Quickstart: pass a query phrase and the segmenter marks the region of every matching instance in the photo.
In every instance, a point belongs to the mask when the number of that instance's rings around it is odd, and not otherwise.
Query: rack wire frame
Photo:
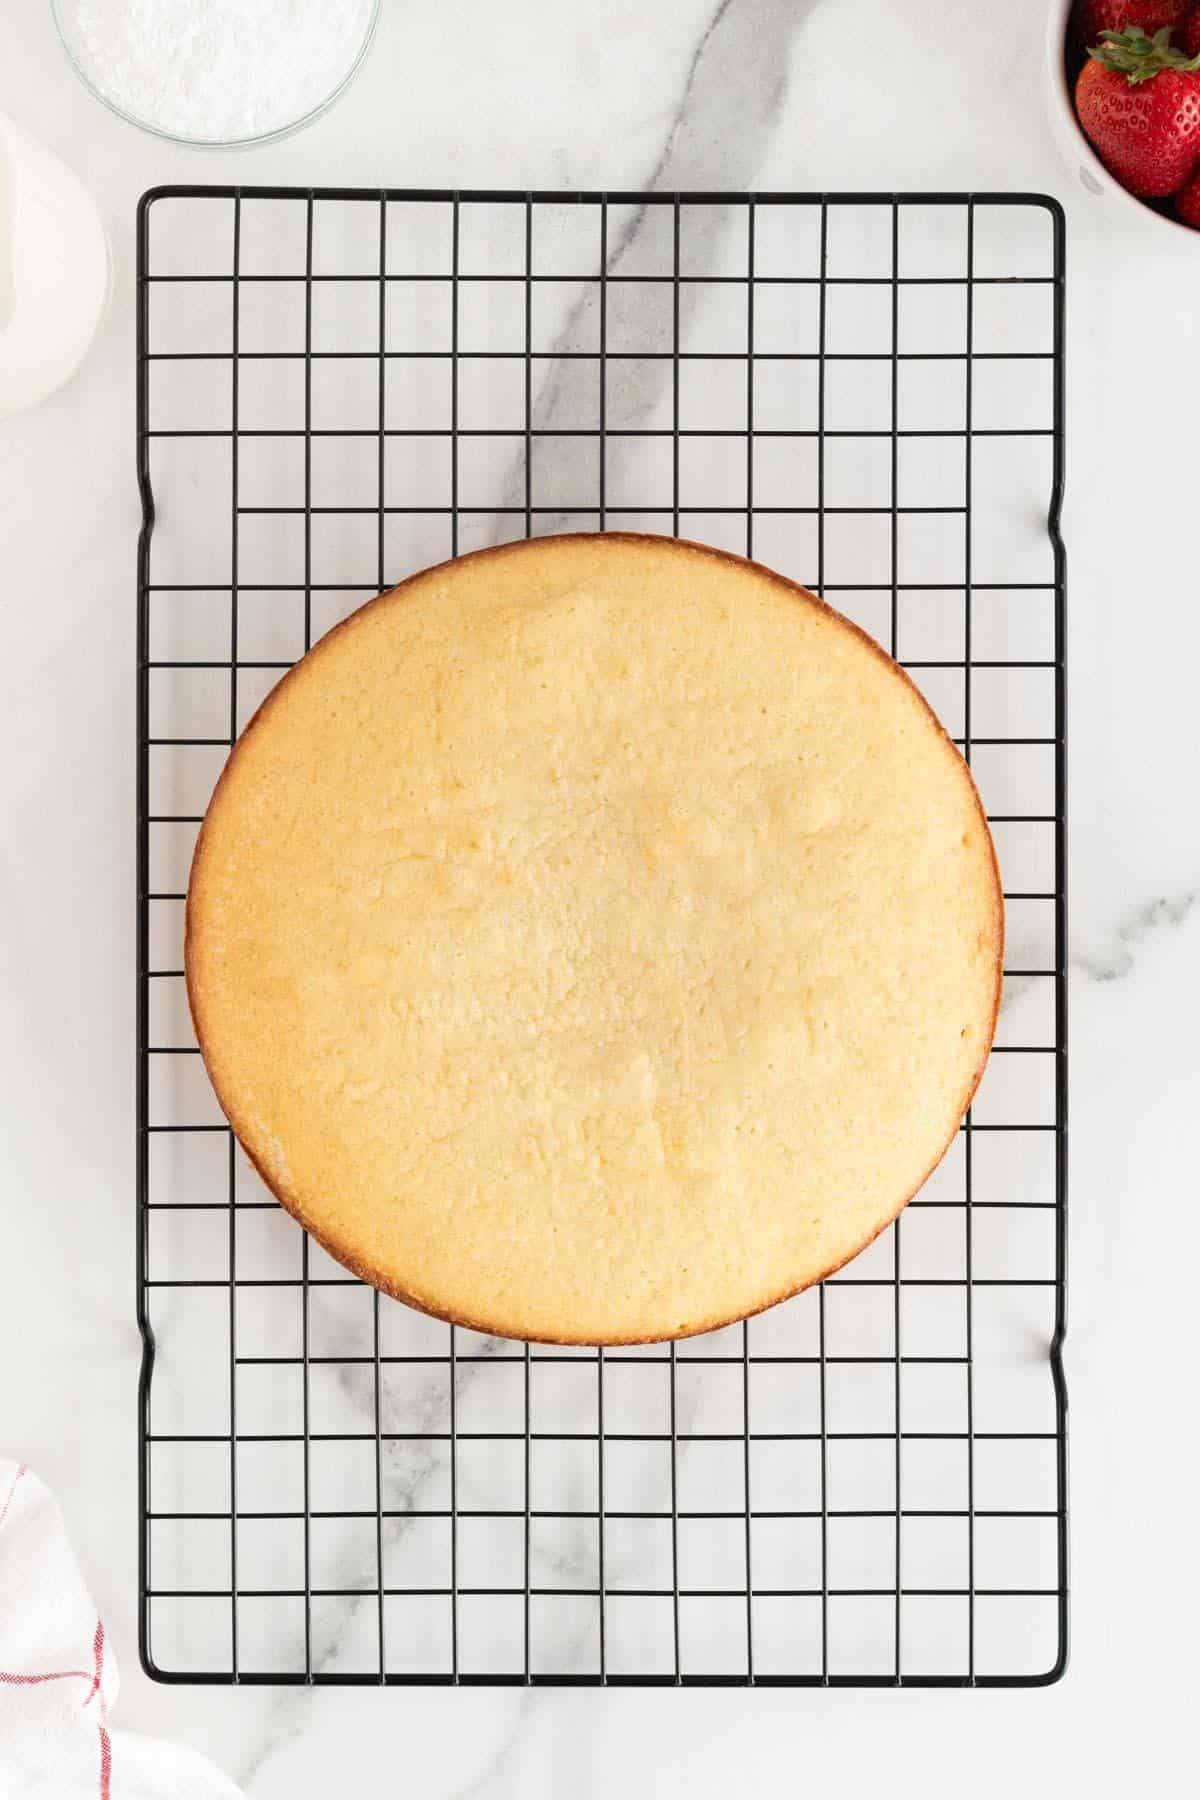
[[[140,1651],[145,1671],[164,1682],[410,1684],[1036,1686],[1061,1677],[1068,1652],[1067,1403],[1062,1354],[1066,1325],[1066,914],[1065,555],[1059,527],[1064,475],[1064,218],[1057,202],[1037,194],[659,194],[250,188],[160,187],[144,195],[138,211],[137,462],[143,519],[138,551],[137,840],[137,1315],[144,1346],[138,1395]],[[314,598],[327,585],[313,580],[314,453],[313,368],[326,356],[367,357],[367,353],[314,347],[314,296],[330,274],[314,269],[314,212],[327,202],[367,209],[378,219],[378,270],[336,277],[372,285],[377,298],[377,423],[330,435],[376,438],[377,504],[348,510],[374,515],[377,589],[407,572],[388,565],[387,516],[444,511],[452,554],[461,548],[460,444],[471,435],[458,420],[461,371],[473,356],[514,359],[523,374],[523,492],[488,511],[528,537],[564,509],[537,505],[534,310],[533,223],[539,207],[578,208],[598,219],[598,342],[584,350],[556,350],[599,368],[598,419],[576,435],[600,441],[594,508],[599,529],[640,509],[614,503],[606,487],[609,371],[618,353],[608,341],[613,209],[659,212],[669,221],[671,346],[646,354],[669,365],[671,417],[667,428],[640,433],[669,442],[672,474],[669,529],[685,535],[692,511],[744,521],[744,551],[754,554],[756,522],[778,511],[816,518],[816,569],[795,572],[837,602],[841,584],[826,580],[826,524],[840,512],[886,516],[891,560],[884,644],[896,655],[900,604],[898,536],[905,513],[962,514],[965,568],[962,632],[963,716],[957,738],[969,760],[981,746],[1041,744],[1053,755],[1052,813],[991,815],[997,825],[1038,821],[1053,834],[1053,882],[1007,898],[1051,904],[1055,952],[1046,967],[1015,972],[1051,983],[1053,1087],[1053,1119],[1035,1124],[963,1122],[962,1145],[964,1277],[913,1280],[902,1271],[902,1219],[889,1235],[890,1270],[836,1282],[890,1294],[893,1338],[887,1354],[840,1356],[829,1346],[832,1283],[816,1289],[815,1343],[807,1355],[755,1354],[747,1325],[697,1359],[673,1343],[637,1356],[667,1371],[668,1414],[654,1433],[619,1431],[604,1414],[617,1352],[594,1351],[594,1405],[587,1431],[533,1430],[533,1388],[556,1353],[543,1347],[479,1344],[451,1326],[437,1354],[390,1354],[381,1335],[381,1296],[369,1293],[369,1330],[356,1355],[323,1359],[312,1342],[313,1298],[339,1280],[313,1271],[318,1252],[303,1238],[297,1279],[238,1274],[239,1216],[274,1201],[242,1198],[237,1144],[227,1126],[158,1121],[151,1102],[156,1059],[199,1054],[194,1046],[154,1043],[152,990],[182,973],[153,963],[151,908],[184,896],[152,884],[152,829],[199,819],[155,811],[151,757],[164,744],[228,748],[239,731],[238,675],[265,666],[238,657],[239,531],[255,511],[303,518],[303,582],[303,616],[303,648],[314,640]],[[440,209],[450,220],[450,401],[449,438],[448,490],[441,508],[385,505],[388,287],[392,207]],[[980,440],[993,436],[1049,439],[1051,461],[1044,522],[1053,560],[1048,582],[987,583],[991,589],[1041,589],[1052,614],[1052,654],[1009,661],[972,656],[972,465]],[[155,584],[150,560],[156,513],[151,451],[158,437],[227,437],[230,447],[228,657],[189,661],[156,657],[150,614],[154,595],[211,590],[212,582]],[[252,508],[240,503],[238,458],[257,431],[239,419],[239,377],[244,360],[297,353],[241,349],[238,318],[246,285],[276,280],[303,284],[304,419],[269,432],[302,442],[303,495],[296,507]],[[973,1328],[981,1294],[999,1288],[1043,1288],[1053,1304],[1044,1357],[1054,1416],[1047,1430],[982,1431],[975,1413]],[[972,1190],[977,1141],[986,1132],[1048,1133],[1053,1143],[1052,1192],[1042,1200],[1006,1195],[1004,1207],[1044,1209],[1052,1224],[1052,1265],[1032,1277],[982,1277],[973,1266],[974,1239],[990,1205]],[[178,1289],[226,1294],[227,1427],[217,1432],[155,1430],[156,1296]],[[681,367],[704,358],[747,367],[744,438],[745,494],[735,506],[681,506],[681,452],[691,432],[680,424]],[[913,361],[961,360],[967,409],[961,428],[899,429],[900,297],[909,286],[943,284],[963,290],[966,346],[913,352]],[[704,279],[735,284],[745,301],[744,349],[681,352],[682,215],[705,207],[745,218],[746,269]],[[762,430],[756,423],[754,367],[774,354],[755,347],[755,308],[766,285],[816,291],[816,421],[810,428]],[[426,1365],[445,1370],[446,1419],[425,1434],[448,1454],[448,1490],[438,1508],[385,1505],[393,1434],[383,1428],[389,1383],[398,1371]],[[229,269],[174,275],[155,268],[150,221],[159,204],[220,200],[232,209]],[[1053,690],[1053,732],[1036,738],[987,738],[972,733],[972,681],[978,670],[1047,671]],[[156,668],[216,668],[229,673],[228,731],[208,739],[155,735],[150,687]],[[151,292],[170,281],[230,289],[232,342],[227,350],[154,350],[150,321]],[[161,361],[197,360],[229,367],[229,427],[162,430],[152,409],[151,370]],[[1044,284],[1051,294],[1052,338],[1046,349],[987,352],[974,342],[977,295],[987,283]],[[977,367],[996,355],[1017,375],[1031,358],[1050,366],[1052,415],[1042,427],[985,428],[972,415]],[[1050,1654],[1035,1668],[988,1667],[977,1647],[979,1609],[997,1597],[1048,1602],[1054,1618]],[[223,1276],[157,1276],[150,1242],[156,1216],[182,1207],[223,1219],[228,1261]],[[1052,1579],[988,1589],[976,1566],[985,1521],[1044,1520],[1053,1534]],[[207,1132],[223,1142],[224,1189],[200,1201],[157,1200],[150,1158],[158,1134]],[[1051,257],[1038,273],[981,275],[974,264],[977,220],[1012,207],[1048,215]],[[1039,1508],[984,1505],[977,1482],[981,1445],[1048,1447],[1053,1457],[1053,1501]],[[240,262],[244,203],[302,203],[306,221],[304,270],[246,275]],[[900,506],[897,462],[906,436],[961,440],[965,483],[960,505]],[[229,1530],[224,1578],[209,1587],[155,1582],[155,1529],[200,1521]],[[899,264],[901,220],[913,209],[962,208],[966,222],[966,266],[952,274],[902,276]],[[202,1510],[156,1506],[155,1453],[171,1446],[216,1446],[229,1463],[225,1496]],[[903,1371],[920,1364],[952,1364],[965,1374],[966,1426],[955,1432],[908,1432],[902,1425]],[[816,493],[812,506],[760,506],[755,492],[756,440],[765,435],[816,440]],[[460,296],[477,281],[513,284],[524,297],[524,342],[512,350],[469,351],[460,342]],[[886,428],[841,432],[827,419],[826,384],[838,358],[885,365],[892,411]],[[273,1286],[301,1291],[301,1344],[292,1358],[239,1353],[239,1294]],[[763,1509],[751,1500],[757,1452],[766,1440],[804,1441],[820,1454],[816,1504]],[[841,507],[828,498],[827,449],[838,436],[883,439],[891,465],[886,505]],[[240,1371],[280,1363],[300,1369],[301,1417],[295,1432],[238,1432]],[[531,1462],[549,1439],[595,1451],[595,1503],[547,1513],[532,1505]],[[891,343],[884,349],[833,350],[826,340],[829,297],[839,281],[883,288],[890,299]],[[253,1442],[299,1443],[304,1471],[299,1505],[239,1506],[240,1447]],[[463,212],[495,207],[524,216],[524,267],[514,273],[468,271],[459,264]],[[594,1577],[578,1588],[538,1585],[530,1541],[545,1519],[595,1524]],[[914,1507],[904,1502],[903,1459],[925,1439],[953,1439],[965,1448],[965,1503]],[[862,207],[891,216],[891,270],[842,278],[829,270],[830,220]],[[833,1505],[830,1461],[841,1440],[882,1443],[895,1463],[891,1506]],[[245,1603],[263,1598],[295,1600],[303,1615],[295,1667],[255,1667],[238,1643]],[[202,1600],[228,1610],[224,1651],[174,1666],[158,1648],[156,1606]],[[670,1490],[658,1508],[622,1509],[604,1489],[611,1446],[648,1441],[667,1448]],[[905,1610],[933,1595],[965,1607],[965,1656],[951,1667],[913,1666],[906,1651]],[[756,1531],[764,1519],[815,1529],[820,1577],[807,1585],[768,1587],[756,1578]],[[906,1355],[907,1300],[940,1287],[962,1290],[966,1350],[956,1357]],[[812,1430],[759,1433],[751,1427],[753,1383],[772,1368],[817,1374]],[[895,1540],[892,1581],[840,1587],[832,1576],[831,1539],[844,1521],[879,1521]],[[893,1390],[890,1428],[842,1433],[831,1423],[831,1382],[846,1365],[881,1367]],[[604,1557],[620,1521],[657,1522],[669,1536],[669,1583],[620,1589]],[[681,1580],[681,1535],[696,1521],[726,1521],[743,1538],[741,1581],[706,1587]],[[922,1587],[905,1580],[903,1542],[914,1521],[966,1527],[965,1580]],[[373,1470],[373,1505],[321,1509],[311,1463],[320,1444],[363,1441]],[[513,1522],[524,1543],[519,1580],[492,1588],[464,1577],[461,1532],[470,1520]],[[757,221],[780,212],[817,224],[820,259],[812,273],[764,277],[754,266]],[[517,1446],[524,1496],[515,1506],[464,1504],[459,1461],[475,1441]],[[373,1542],[374,1579],[338,1590],[319,1586],[312,1547],[319,1525],[363,1522]],[[519,1429],[466,1430],[459,1415],[474,1367],[501,1359],[514,1370],[524,1419]],[[314,1389],[324,1360],[365,1372],[370,1418],[361,1433],[322,1433],[313,1428]],[[687,1446],[729,1443],[743,1465],[740,1506],[686,1505],[680,1475]],[[448,1521],[448,1565],[443,1579],[399,1584],[386,1576],[393,1532],[419,1517]],[[297,1588],[257,1587],[241,1533],[249,1523],[303,1526],[303,1581]],[[659,1602],[670,1612],[670,1652],[653,1667],[621,1663],[613,1647],[612,1614],[619,1601]],[[831,1633],[831,1610],[845,1600],[883,1601],[895,1614],[889,1653],[873,1665],[842,1657]],[[741,1429],[688,1433],[678,1395],[699,1366],[731,1372],[741,1398]],[[387,1647],[393,1607],[443,1600],[449,1638],[429,1666],[394,1667]],[[514,1601],[522,1617],[516,1656],[473,1664],[462,1621],[467,1604],[490,1596]],[[689,1665],[683,1611],[705,1600],[738,1607],[745,1636],[728,1661]],[[539,1661],[530,1620],[545,1598],[581,1600],[589,1609],[586,1655]],[[357,1668],[321,1651],[312,1626],[317,1604],[336,1598],[373,1620],[374,1649]],[[762,1603],[811,1608],[816,1633],[809,1657],[760,1654]],[[436,354],[410,344],[405,359]]]

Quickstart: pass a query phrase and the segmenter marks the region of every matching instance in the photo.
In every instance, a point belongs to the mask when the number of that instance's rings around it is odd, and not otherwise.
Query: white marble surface
[[[262,1798],[348,1789],[486,1798],[627,1790],[664,1796],[741,1793],[802,1774],[827,1792],[1047,1792],[1068,1782],[1104,1794],[1161,1781],[1187,1756],[1196,1583],[1188,1431],[1197,1358],[1190,1322],[1196,1254],[1194,1153],[1186,1129],[1199,1071],[1189,1019],[1200,963],[1193,670],[1199,635],[1188,530],[1195,507],[1194,391],[1200,354],[1200,246],[1074,192],[1055,152],[1041,102],[1042,0],[1018,0],[1003,16],[933,0],[668,2],[656,7],[385,3],[381,35],[353,95],[310,132],[262,152],[228,157],[170,150],[109,118],[80,90],[56,47],[47,4],[23,0],[5,11],[0,106],[44,136],[91,182],[113,234],[117,288],[105,332],[78,380],[38,412],[0,426],[0,704],[6,823],[0,843],[0,1068],[6,1253],[0,1271],[3,1440],[58,1488],[124,1668],[123,1723],[192,1740]],[[132,209],[148,184],[205,179],[318,183],[706,188],[1032,188],[1061,194],[1069,208],[1069,548],[1071,556],[1072,1195],[1073,1663],[1064,1684],[1043,1694],[239,1691],[154,1687],[136,1671],[135,1386],[139,1344],[133,1320],[133,548]]]

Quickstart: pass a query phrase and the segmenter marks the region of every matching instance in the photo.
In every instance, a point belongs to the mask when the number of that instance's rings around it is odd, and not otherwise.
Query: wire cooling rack
[[[203,187],[150,192],[139,210],[138,464],[145,518],[139,553],[138,1307],[145,1348],[140,1392],[141,1634],[144,1667],[166,1681],[1038,1685],[1060,1675],[1066,1654],[1064,886],[1063,219],[1055,202],[1032,195],[677,196],[311,191]],[[674,532],[753,554],[825,594],[905,663],[971,761],[991,818],[1007,890],[1008,965],[997,1047],[972,1111],[944,1163],[894,1228],[834,1279],[748,1323],[674,1345],[583,1352],[486,1338],[427,1319],[357,1283],[308,1240],[259,1183],[216,1107],[192,1034],[182,983],[182,905],[194,833],[231,741],[280,674],[330,625],[383,586],[457,551],[525,535],[604,527]]]

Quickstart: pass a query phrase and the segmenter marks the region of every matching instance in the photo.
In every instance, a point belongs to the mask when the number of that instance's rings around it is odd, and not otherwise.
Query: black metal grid
[[[139,684],[138,689],[138,1247],[141,1655],[163,1681],[1034,1685],[1056,1680],[1066,1663],[1064,738],[1063,215],[1034,195],[569,195],[195,187],[156,189],[141,201],[138,235]],[[338,615],[424,562],[508,535],[639,523],[757,553],[852,611],[922,682],[978,771],[1008,877],[1010,953],[1014,1027],[1000,1034],[992,1071],[944,1168],[890,1232],[840,1276],[757,1321],[679,1345],[586,1353],[484,1339],[416,1316],[345,1277],[256,1184],[206,1086],[182,998],[180,924],[188,848],[224,753],[264,690]],[[1031,504],[1045,566],[997,566]]]

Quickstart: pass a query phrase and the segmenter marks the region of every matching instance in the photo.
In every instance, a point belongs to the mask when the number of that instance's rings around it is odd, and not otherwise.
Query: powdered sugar
[[[374,0],[68,0],[59,6],[67,38],[89,80],[115,106],[141,123],[180,137],[216,142],[253,138],[285,128],[319,107],[350,71],[364,43],[374,10]]]

